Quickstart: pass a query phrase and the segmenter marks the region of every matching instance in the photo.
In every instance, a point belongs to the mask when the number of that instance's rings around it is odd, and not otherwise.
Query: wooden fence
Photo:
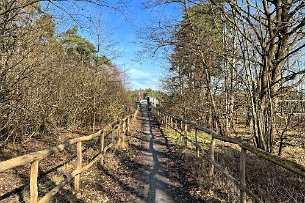
[[[258,156],[258,157],[271,162],[305,178],[305,167],[292,161],[288,160],[266,152],[255,147],[241,140],[222,136],[211,130],[202,126],[201,126],[194,122],[175,117],[171,115],[166,114],[155,108],[153,108],[153,112],[162,124],[166,127],[168,127],[179,133],[181,137],[185,141],[184,145],[187,146],[188,141],[194,145],[196,150],[196,156],[200,158],[200,151],[202,152],[201,155],[203,155],[204,151],[201,145],[198,141],[198,132],[204,132],[208,134],[212,137],[210,145],[209,153],[209,157],[207,160],[211,165],[208,172],[211,177],[214,172],[214,167],[216,167],[223,175],[234,183],[240,190],[240,203],[246,203],[246,195],[247,195],[256,202],[262,202],[256,195],[252,193],[250,189],[246,187],[246,176],[245,172],[246,162],[246,155],[247,151],[248,151]],[[215,161],[215,157],[216,139],[221,141],[238,145],[240,148],[240,174],[239,181],[235,178],[226,170],[219,164]],[[189,138],[187,134],[191,127],[195,132],[195,140]]]
[[[118,120],[110,124],[104,128],[95,133],[90,135],[67,140],[64,143],[54,147],[40,151],[35,152],[21,156],[8,160],[0,162],[0,173],[13,168],[26,165],[27,164],[31,164],[30,175],[30,203],[45,203],[50,201],[54,195],[60,191],[63,187],[74,179],[74,190],[79,193],[80,187],[80,178],[81,174],[89,169],[99,160],[102,165],[104,161],[104,155],[108,149],[118,145],[124,140],[129,131],[131,121],[134,120],[138,112],[138,110],[133,114],[128,116],[123,119]],[[37,180],[39,175],[38,172],[39,162],[53,154],[63,151],[76,143],[77,153],[77,164],[76,169],[72,173],[68,175],[66,179],[51,190],[40,199],[38,197],[38,185]],[[92,159],[88,165],[84,166],[82,164],[82,143],[88,141],[95,139],[100,139],[100,149],[98,154]],[[110,135],[112,136],[111,143],[105,146],[105,138]],[[116,132],[119,138],[117,141],[112,138]]]

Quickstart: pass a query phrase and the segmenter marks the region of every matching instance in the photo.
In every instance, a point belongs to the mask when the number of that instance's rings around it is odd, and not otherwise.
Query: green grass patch
[[[162,129],[164,133],[167,137],[169,141],[169,143],[180,146],[184,144],[184,141],[182,136],[177,132],[171,129],[166,128],[162,127]],[[198,135],[198,141],[203,148],[203,149],[207,150],[209,148],[212,136],[208,134],[203,132],[199,132]],[[195,132],[193,131],[191,131],[187,133],[187,137],[193,141],[194,143],[195,141]],[[191,149],[195,149],[195,146],[191,143],[188,141],[187,147]],[[218,142],[217,140],[217,145],[222,145],[222,142],[220,141]]]
[[[66,178],[62,175],[56,174],[51,177],[51,181],[55,183],[56,184],[58,184],[64,181],[65,179]]]

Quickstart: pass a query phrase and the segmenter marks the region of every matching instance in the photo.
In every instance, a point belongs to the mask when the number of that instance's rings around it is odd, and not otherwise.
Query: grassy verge
[[[285,170],[278,166],[261,159],[252,154],[248,153],[246,157],[246,180],[248,188],[264,202],[273,203],[273,202],[282,203],[287,202],[296,203],[305,202],[305,181],[304,179]],[[204,133],[199,133],[198,138],[204,150],[204,155],[200,158],[195,158],[194,148],[190,142],[185,149],[179,134],[171,130],[163,128],[163,132],[169,141],[175,148],[179,149],[178,152],[183,156],[186,161],[187,167],[190,169],[192,178],[196,181],[198,188],[197,194],[198,193],[205,197],[205,199],[215,199],[215,202],[239,202],[239,191],[237,187],[218,172],[216,171],[212,178],[208,176],[209,164],[206,160],[208,158],[211,136]],[[215,157],[216,161],[234,177],[239,180],[239,149],[234,144],[226,143],[217,140],[216,145]],[[187,136],[193,139],[195,138],[194,132],[190,132]],[[247,202],[252,202],[249,198]]]

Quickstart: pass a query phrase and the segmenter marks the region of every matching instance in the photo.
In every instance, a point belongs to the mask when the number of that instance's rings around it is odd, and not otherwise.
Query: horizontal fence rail
[[[91,135],[76,138],[68,140],[66,140],[63,144],[43,150],[24,155],[4,161],[0,162],[0,173],[17,167],[26,165],[27,164],[31,164],[30,173],[30,203],[45,203],[50,202],[53,197],[66,185],[74,179],[74,190],[79,193],[80,187],[80,174],[88,170],[98,161],[102,164],[104,163],[104,155],[106,151],[116,146],[117,146],[125,140],[125,136],[129,133],[130,127],[131,122],[135,119],[138,112],[138,108],[134,113],[122,119],[116,121],[108,125],[104,128]],[[65,180],[52,189],[40,199],[38,195],[38,184],[37,182],[39,174],[38,172],[39,162],[53,154],[63,151],[76,143],[77,161],[77,165],[75,170],[70,174],[69,174]],[[100,148],[99,152],[86,166],[82,166],[82,143],[96,139],[100,139]],[[111,143],[105,146],[105,137],[109,136],[111,134]],[[115,133],[118,137],[117,142],[114,138]]]
[[[258,156],[258,157],[271,162],[305,178],[305,167],[299,164],[289,160],[282,158],[259,149],[249,144],[242,140],[222,136],[213,131],[198,124],[194,122],[183,119],[161,112],[159,109],[153,108],[152,110],[154,114],[159,120],[159,122],[165,126],[170,128],[179,134],[181,139],[184,139],[184,146],[187,146],[187,142],[189,142],[195,146],[196,154],[197,157],[200,157],[200,150],[203,156],[204,150],[198,141],[198,132],[200,131],[206,133],[212,137],[210,145],[209,153],[209,157],[207,160],[211,165],[208,172],[209,175],[212,176],[214,172],[214,167],[216,167],[223,175],[234,183],[240,190],[240,203],[246,203],[246,194],[256,202],[262,202],[257,196],[252,193],[250,189],[246,187],[246,176],[245,171],[246,163],[246,155],[247,151],[248,151]],[[227,172],[223,167],[215,161],[215,156],[216,140],[234,144],[240,146],[240,176],[239,181]],[[195,141],[187,136],[188,130],[192,127],[195,131]]]

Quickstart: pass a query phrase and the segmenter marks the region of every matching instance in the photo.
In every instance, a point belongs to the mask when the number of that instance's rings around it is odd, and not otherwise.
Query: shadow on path
[[[144,201],[148,203],[169,202],[167,203],[178,202],[204,202],[201,200],[195,199],[185,190],[184,183],[187,182],[184,177],[180,177],[178,171],[175,171],[175,169],[184,170],[182,165],[175,168],[169,168],[169,163],[175,164],[176,158],[171,152],[170,147],[167,140],[160,129],[159,125],[145,106],[141,108],[142,118],[142,126],[143,130],[142,139],[145,140],[143,145],[147,148],[150,155],[145,159],[147,165],[151,166],[148,172],[149,181],[148,186],[148,193],[147,197]]]

